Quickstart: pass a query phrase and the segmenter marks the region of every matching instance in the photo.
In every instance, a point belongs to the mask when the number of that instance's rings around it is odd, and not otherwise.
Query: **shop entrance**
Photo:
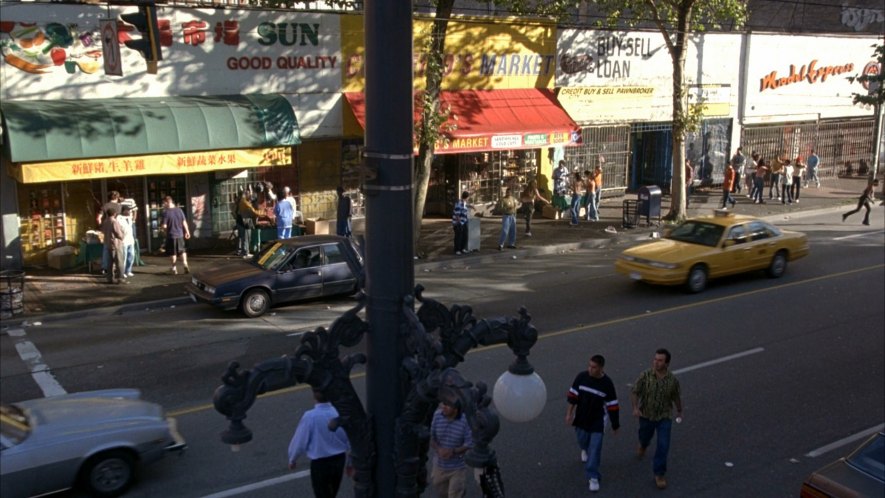
[[[631,171],[629,187],[633,192],[643,185],[656,185],[668,192],[672,173],[672,130],[670,125],[662,123],[655,125],[639,125],[633,131],[633,135]]]

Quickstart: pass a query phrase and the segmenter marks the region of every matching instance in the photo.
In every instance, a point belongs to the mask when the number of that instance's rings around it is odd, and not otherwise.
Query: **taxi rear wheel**
[[[255,318],[260,316],[267,312],[270,307],[270,302],[269,295],[263,289],[251,289],[244,296],[241,303],[241,308],[244,315],[250,318]]]
[[[699,293],[705,289],[707,282],[707,270],[705,266],[701,264],[697,264],[690,269],[686,283],[686,290],[691,293]]]
[[[767,271],[768,276],[772,278],[779,278],[785,273],[787,265],[787,255],[785,251],[781,250],[774,255]]]

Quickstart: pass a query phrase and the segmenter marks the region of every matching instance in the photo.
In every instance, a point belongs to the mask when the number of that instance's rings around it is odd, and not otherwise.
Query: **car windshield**
[[[878,479],[885,481],[885,435],[880,433],[866,445],[860,448],[846,460],[852,465]]]
[[[19,408],[13,405],[0,405],[0,437],[2,437],[2,446],[5,448],[21,443],[29,434],[31,430],[27,415]]]
[[[254,261],[262,268],[266,270],[276,270],[283,264],[294,249],[292,246],[277,242],[268,245],[263,248],[260,253],[256,256]]]
[[[699,221],[687,221],[672,229],[665,238],[688,243],[697,244],[714,247],[718,244],[724,231],[724,227],[716,224]]]

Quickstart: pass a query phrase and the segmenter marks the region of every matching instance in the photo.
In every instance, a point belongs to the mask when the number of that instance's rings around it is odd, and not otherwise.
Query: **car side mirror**
[[[724,241],[723,247],[728,248],[726,247],[730,247],[736,244],[738,242],[734,239],[728,239]]]

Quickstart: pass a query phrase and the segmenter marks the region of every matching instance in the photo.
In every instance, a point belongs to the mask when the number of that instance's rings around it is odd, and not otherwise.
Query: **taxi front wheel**
[[[782,276],[785,272],[787,265],[787,256],[785,251],[781,250],[776,253],[773,258],[771,262],[767,271],[768,276],[772,278],[778,278]]]
[[[707,282],[707,270],[705,266],[701,264],[697,264],[690,269],[686,283],[686,290],[691,293],[699,293],[705,289]]]

